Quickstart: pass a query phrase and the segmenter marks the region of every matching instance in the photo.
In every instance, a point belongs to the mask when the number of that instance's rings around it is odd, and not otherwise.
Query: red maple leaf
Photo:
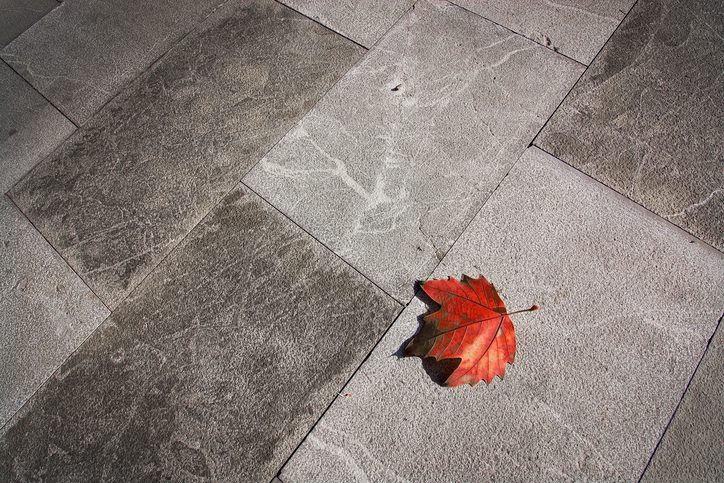
[[[405,356],[431,357],[438,361],[460,359],[460,363],[442,384],[451,387],[466,384],[473,385],[482,380],[490,384],[496,375],[503,379],[506,364],[514,362],[516,347],[515,331],[509,315],[516,313],[537,310],[537,305],[525,310],[509,313],[494,286],[481,276],[475,280],[463,274],[461,282],[452,277],[445,280],[432,280],[421,284],[422,290],[434,301],[440,305],[440,309],[425,316],[423,326],[405,348]]]

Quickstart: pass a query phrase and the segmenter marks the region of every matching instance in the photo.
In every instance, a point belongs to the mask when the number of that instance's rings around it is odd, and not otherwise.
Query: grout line
[[[368,51],[373,47],[366,47],[360,43],[356,41],[344,34],[338,31],[331,28],[331,27],[324,24],[320,21],[307,15],[293,7],[282,2],[282,0],[273,0],[277,3],[301,15],[315,23],[336,34],[344,38],[362,48]]]
[[[722,252],[723,251],[715,247],[708,242],[689,232],[683,228],[648,208],[637,201],[630,198],[629,197],[578,168],[553,154],[536,144],[532,144],[532,146],[541,151],[554,158],[560,162],[601,186],[623,199],[636,205],[648,213],[672,226],[677,231],[684,234],[688,238],[692,238],[703,245],[718,252]]]
[[[586,68],[590,65],[582,62],[549,46],[543,44],[527,36],[483,15],[473,11],[454,2],[457,0],[445,0],[449,3],[471,14],[481,18],[516,35],[526,39],[572,61]]]
[[[0,61],[4,64],[22,79],[24,83],[30,87],[34,91],[50,105],[55,109],[69,122],[77,129],[79,128],[79,125],[74,122],[71,118],[49,99],[42,93],[8,62],[4,58],[0,57]]]
[[[341,392],[349,383],[360,370],[373,353],[392,327],[393,327],[404,311],[414,298],[414,295],[408,303],[404,304],[402,308],[372,347],[364,358],[347,379],[337,392]],[[283,469],[291,459],[325,415],[331,407],[336,401],[339,396],[338,394],[333,397],[331,402],[327,406],[297,445],[282,464],[279,469],[275,474],[275,477],[281,480],[280,475]]]
[[[639,0],[636,0],[626,14],[607,39],[593,58],[590,63],[581,74],[578,79],[564,97],[559,104],[533,138],[529,146],[529,147],[535,143],[542,132],[556,113],[557,113],[562,105],[581,82],[590,67],[599,57],[614,36],[625,22],[637,5]]]
[[[674,410],[658,440],[637,482],[641,482],[664,438],[676,416],[683,401],[705,357],[709,351],[709,349],[720,327],[724,315],[719,317],[720,318],[714,331],[708,341],[700,359],[697,364],[683,391],[679,400]]]

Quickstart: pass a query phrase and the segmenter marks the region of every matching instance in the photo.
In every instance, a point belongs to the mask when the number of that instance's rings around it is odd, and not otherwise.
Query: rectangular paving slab
[[[724,477],[724,439],[722,435],[724,428],[724,336],[719,326],[703,359],[694,376],[688,389],[648,467],[642,478],[643,482],[678,481],[721,481]]]
[[[143,0],[75,0],[66,1],[2,50],[0,56],[9,63],[76,124],[83,124],[104,104],[110,100],[128,82],[144,70],[181,37],[203,20],[223,0],[157,0],[150,2]]]
[[[7,65],[0,61],[0,194],[5,193],[24,175],[55,148],[75,130],[75,126]]]
[[[528,150],[433,274],[437,278],[485,275],[498,289],[510,312],[539,304],[538,312],[512,316],[517,338],[517,357],[502,381],[447,389],[436,384],[426,372],[434,368],[416,358],[397,359],[396,354],[419,327],[418,317],[427,311],[420,299],[413,300],[313,430],[280,474],[281,481],[402,481],[457,481],[636,480],[640,475],[712,334],[724,302],[724,256],[649,212],[536,148]]]
[[[364,52],[362,48],[284,6],[270,0],[231,2],[210,17],[193,37],[189,37],[116,98],[10,192],[11,197],[84,280],[112,309],[200,220]]]
[[[281,2],[366,47],[371,48],[379,38],[392,27],[395,22],[414,4],[414,0],[293,0],[280,0]]]
[[[508,0],[453,0],[459,5],[481,15],[554,50],[588,65],[603,46],[635,2],[635,0],[519,0],[512,2]]]
[[[245,178],[244,182],[389,293],[403,301],[413,296],[413,281],[429,274],[550,115],[583,70],[577,63],[447,2],[421,1],[389,32]]]
[[[0,426],[4,425],[35,391],[109,314],[108,310],[34,228],[7,196],[0,196]]]
[[[625,195],[719,249],[724,249],[724,172],[721,153],[724,148],[724,120],[721,102],[724,97],[724,52],[721,33],[709,26],[724,13],[724,2],[715,7],[707,2],[681,2],[674,0],[640,0],[535,141],[537,145]],[[719,17],[710,15],[711,8],[717,8]]]
[[[31,480],[40,475],[49,480],[82,481],[196,480],[203,477],[212,481],[270,481],[344,383],[392,321],[401,306],[247,189],[238,186],[218,205],[64,365],[9,424],[0,440],[0,480]]]
[[[58,0],[0,0],[0,47],[4,46],[49,12],[60,4]]]

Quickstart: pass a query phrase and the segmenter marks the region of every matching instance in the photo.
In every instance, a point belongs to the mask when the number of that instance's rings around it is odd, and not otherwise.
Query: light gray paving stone
[[[721,327],[719,327],[690,385],[647,470],[643,476],[643,482],[677,481],[724,481],[724,338]]]
[[[635,0],[520,0],[513,1],[504,0],[453,0],[459,5],[483,16],[548,47],[588,65],[600,50],[634,4]]]
[[[47,15],[2,50],[1,57],[10,64],[66,115],[77,124],[83,124],[104,104],[120,91],[123,86],[145,69],[180,38],[194,27],[224,0],[158,0],[150,2],[143,0],[68,0]]]
[[[413,5],[416,0],[279,0],[287,5],[343,35],[366,47],[370,48]]]
[[[237,187],[196,227],[175,251],[131,294],[31,400],[0,437],[0,481],[24,481],[40,478],[50,481],[270,481],[391,322],[401,306],[246,188]]]
[[[449,3],[421,1],[367,54],[261,162],[245,176],[244,182],[388,292],[402,301],[413,296],[413,282],[429,273],[522,152],[583,70],[578,64]]]
[[[719,249],[724,251],[724,116],[722,106],[724,95],[724,40],[721,36],[721,27],[713,29],[724,14],[724,3],[707,0],[688,2],[673,0],[640,0],[535,141],[536,145],[588,174]]]
[[[272,0],[231,1],[208,18],[195,34],[188,37],[114,99],[54,153],[11,190],[10,196],[59,252],[109,307],[113,308],[271,148],[361,56],[365,49]]]
[[[0,199],[0,426],[4,425],[31,395],[98,325],[109,313],[107,309],[33,227],[9,199],[3,195]]]
[[[724,256],[649,212],[534,147],[526,152],[434,273],[434,278],[483,274],[497,286],[510,311],[539,304],[541,311],[514,317],[518,347],[515,366],[508,366],[504,380],[450,389],[433,383],[418,358],[397,359],[394,354],[419,328],[417,317],[427,311],[422,301],[413,300],[342,392],[351,396],[338,398],[279,475],[284,482],[362,480],[365,476],[371,481],[451,481],[636,480],[640,475],[688,381],[719,318],[724,302]]]
[[[58,0],[0,0],[0,47],[4,46],[49,12],[59,4]]]
[[[5,192],[34,166],[46,156],[75,130],[75,126],[51,105],[7,65],[0,61],[0,194]]]

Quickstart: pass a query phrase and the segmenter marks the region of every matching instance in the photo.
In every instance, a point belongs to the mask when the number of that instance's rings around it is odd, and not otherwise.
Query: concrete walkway
[[[715,0],[505,1],[343,0],[88,1],[4,0],[0,57],[0,394],[0,480],[7,481],[181,480],[186,481],[615,481],[714,481],[724,478],[724,409],[721,319],[724,306],[724,6]],[[396,356],[417,329],[426,305],[414,295],[417,280],[485,274],[512,310],[538,304],[542,310],[514,317],[519,351],[504,380],[450,389],[438,385],[428,363]]]

